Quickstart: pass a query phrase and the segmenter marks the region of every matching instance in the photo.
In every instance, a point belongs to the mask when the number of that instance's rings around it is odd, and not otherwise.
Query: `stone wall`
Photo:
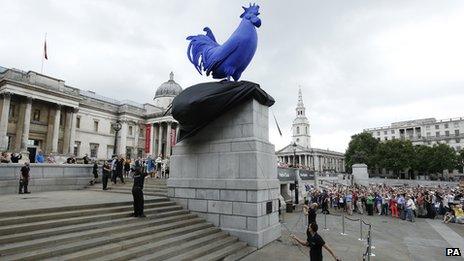
[[[171,160],[171,175],[167,182],[169,196],[191,211],[198,214],[222,229],[254,246],[259,248],[276,239],[280,236],[280,226],[278,214],[279,180],[277,179],[276,158],[274,147],[268,140],[268,108],[253,100],[249,101],[233,109],[210,124],[194,136],[177,144],[174,148]],[[270,212],[266,212],[268,203],[271,207]]]
[[[72,190],[84,188],[93,177],[92,170],[92,165],[74,164],[76,165],[52,164],[30,164],[31,171],[30,172],[31,177],[28,189],[33,192],[46,191]],[[14,194],[18,193],[19,187],[20,170],[23,164],[12,164],[0,164],[0,194]]]

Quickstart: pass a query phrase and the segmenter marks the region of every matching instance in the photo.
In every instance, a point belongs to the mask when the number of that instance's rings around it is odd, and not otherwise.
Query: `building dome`
[[[154,100],[155,99],[161,97],[174,97],[178,95],[182,90],[181,86],[174,81],[174,75],[172,71],[170,74],[170,79],[159,86],[156,91]]]

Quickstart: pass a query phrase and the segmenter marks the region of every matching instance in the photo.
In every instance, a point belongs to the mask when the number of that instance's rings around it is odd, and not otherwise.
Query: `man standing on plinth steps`
[[[136,160],[133,171],[133,180],[134,178],[132,192],[134,203],[133,202],[134,208],[134,212],[132,216],[141,218],[146,217],[144,214],[144,205],[143,186],[145,175],[142,171],[142,167],[140,161]]]

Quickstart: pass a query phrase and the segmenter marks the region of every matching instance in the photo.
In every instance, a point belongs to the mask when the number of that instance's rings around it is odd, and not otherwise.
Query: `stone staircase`
[[[132,201],[73,206],[53,208],[6,212],[0,212],[0,260],[239,260],[257,249],[220,230],[196,215],[191,213],[164,196],[145,197],[145,213],[148,218],[134,218],[129,216],[133,212]],[[147,182],[146,193],[160,194],[165,193],[166,188],[161,188],[164,181]],[[102,193],[130,193],[131,184],[127,183]],[[101,183],[87,189],[93,190],[98,187],[101,191]]]
[[[164,179],[146,178],[145,180],[144,187],[143,191],[145,196],[167,196],[166,180]],[[109,182],[108,185],[109,190],[105,192],[117,193],[132,194],[132,187],[133,183],[131,178],[125,179],[125,184],[122,184],[119,179],[118,182],[115,186],[113,183]],[[91,186],[87,186],[86,190],[97,191],[102,191],[102,186],[101,182]]]

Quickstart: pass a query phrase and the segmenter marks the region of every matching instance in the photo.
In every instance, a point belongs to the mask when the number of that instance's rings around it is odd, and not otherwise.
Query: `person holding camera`
[[[310,248],[310,261],[323,261],[322,248],[324,248],[330,253],[333,258],[337,261],[341,260],[334,253],[331,249],[317,232],[318,230],[318,225],[314,222],[309,224],[306,232],[307,234],[307,240],[303,241],[294,235],[291,235],[291,238],[301,245],[306,246]]]

